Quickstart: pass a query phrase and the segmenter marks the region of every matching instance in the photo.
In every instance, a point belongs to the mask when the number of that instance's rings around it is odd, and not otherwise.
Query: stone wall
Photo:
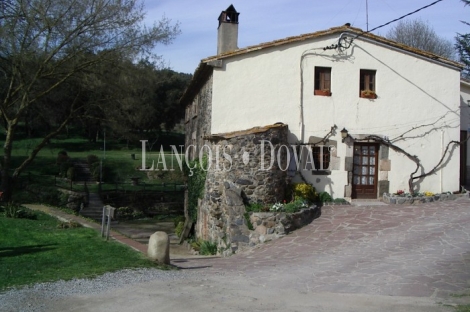
[[[321,215],[321,209],[314,205],[295,213],[275,212],[251,212],[249,218],[254,230],[250,234],[250,245],[254,245],[268,241],[285,235],[310,223]]]
[[[212,90],[212,77],[211,75],[202,87],[200,91],[194,98],[191,104],[186,107],[185,118],[185,146],[189,153],[190,159],[198,158],[198,152],[201,148],[201,147],[208,142],[203,138],[211,133],[210,124],[211,126]],[[193,147],[189,148],[192,144]]]
[[[383,201],[388,204],[406,204],[404,205],[418,204],[431,202],[438,201],[455,200],[457,197],[457,195],[449,193],[435,194],[431,196],[401,196],[387,193],[383,193]]]
[[[265,141],[272,143],[276,159],[278,151],[282,145],[287,145],[288,126],[283,124],[276,125],[250,129],[245,131],[215,135],[207,138],[211,155],[210,167],[207,173],[204,195],[199,205],[196,233],[198,237],[218,243],[219,248],[225,256],[250,244],[250,234],[244,217],[245,209],[245,204],[256,202],[270,204],[284,200],[287,183],[287,176],[286,171],[281,170],[276,160],[270,169],[272,157],[270,148]],[[286,153],[280,153],[280,160],[284,167],[286,162]],[[230,156],[223,157],[224,152]],[[265,144],[263,155],[263,139]]]
[[[87,193],[85,192],[78,192],[59,188],[58,190],[66,196],[67,200],[66,204],[64,205],[69,209],[78,212],[82,207],[82,206],[87,204],[89,199],[88,200]]]

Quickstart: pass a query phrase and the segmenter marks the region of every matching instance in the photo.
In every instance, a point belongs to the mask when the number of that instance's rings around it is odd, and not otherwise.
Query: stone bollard
[[[153,260],[157,261],[164,264],[170,264],[169,249],[170,243],[169,237],[166,232],[158,231],[150,236],[148,247],[148,257]]]

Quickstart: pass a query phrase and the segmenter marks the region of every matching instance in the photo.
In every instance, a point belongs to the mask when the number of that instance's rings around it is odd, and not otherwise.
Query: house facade
[[[231,163],[237,165],[237,173],[223,173],[214,166],[208,172],[206,195],[226,182],[240,190],[245,202],[264,201],[263,191],[277,196],[268,196],[269,200],[282,200],[284,193],[279,186],[256,193],[259,181],[256,177],[258,173],[273,171],[272,176],[286,183],[305,181],[315,187],[318,192],[327,191],[333,198],[358,199],[378,199],[385,193],[401,190],[415,192],[431,191],[435,193],[460,190],[459,176],[460,160],[459,146],[450,142],[460,140],[461,118],[459,92],[461,64],[383,38],[346,25],[326,30],[283,39],[245,48],[237,48],[238,13],[231,5],[219,15],[218,54],[201,61],[182,100],[186,107],[186,146],[193,145],[195,151],[206,145],[214,150],[225,147]],[[214,238],[214,232],[207,229],[214,226],[213,217],[201,215],[206,225],[198,227],[207,239]],[[209,214],[217,200],[206,196],[201,203],[202,210]],[[287,133],[273,135],[278,138],[271,146],[265,134],[274,130]],[[225,232],[238,217],[224,219],[220,232]],[[215,198],[225,191],[220,187]],[[248,151],[243,151],[244,144],[249,144]]]

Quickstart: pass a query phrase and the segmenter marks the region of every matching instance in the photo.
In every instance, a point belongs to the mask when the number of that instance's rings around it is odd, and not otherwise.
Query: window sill
[[[331,170],[312,170],[312,175],[331,175]]]
[[[360,98],[372,99],[376,99],[377,98],[377,94],[373,93],[367,93],[361,92],[360,94]]]
[[[322,90],[314,90],[314,95],[321,96],[331,96],[332,93],[330,91]]]

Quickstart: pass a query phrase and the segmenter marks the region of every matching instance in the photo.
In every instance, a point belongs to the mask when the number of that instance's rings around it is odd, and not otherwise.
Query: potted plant
[[[331,93],[329,89],[317,89],[319,90],[314,90],[314,95],[327,96],[331,96]]]
[[[376,99],[377,97],[376,93],[374,92],[376,91],[368,90],[361,90],[360,96],[361,98]]]

